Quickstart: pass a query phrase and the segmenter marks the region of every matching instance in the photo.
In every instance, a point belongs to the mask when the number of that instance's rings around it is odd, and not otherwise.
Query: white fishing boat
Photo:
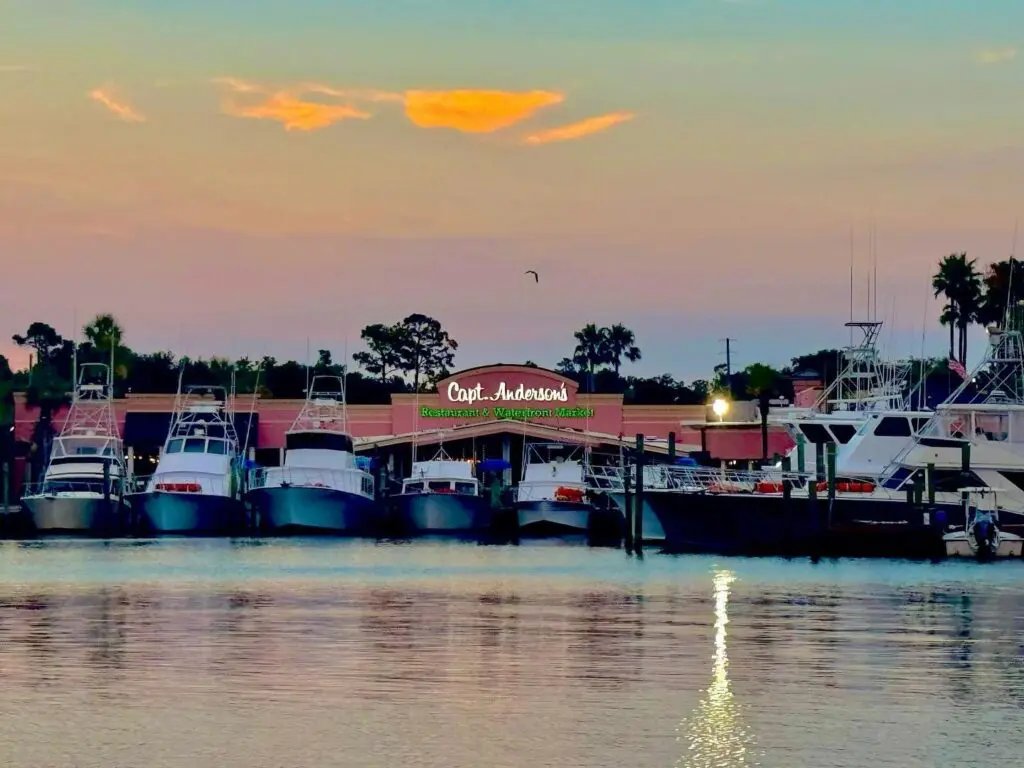
[[[576,448],[557,443],[527,443],[524,447],[523,476],[515,491],[514,507],[520,532],[542,531],[583,533],[590,530],[594,506],[589,499],[582,453],[582,448]]]
[[[983,559],[1006,558],[1010,557],[1019,558],[1024,554],[1024,538],[1017,535],[1000,530],[999,523],[999,508],[996,489],[988,487],[969,487],[961,489],[962,501],[966,523],[964,528],[952,531],[944,535],[943,539],[947,556]]]
[[[222,535],[240,531],[245,526],[245,512],[240,496],[240,443],[235,428],[230,396],[226,388],[217,386],[189,386],[183,393],[180,380],[169,432],[155,470],[145,483],[144,490],[130,496],[134,515],[144,530],[159,534]]]
[[[113,400],[113,373],[110,366],[98,363],[76,364],[77,378],[70,408],[62,431],[54,440],[43,480],[33,492],[23,497],[22,502],[37,532],[107,534],[117,532],[122,521],[126,474],[123,445],[119,434]]]
[[[374,475],[361,466],[353,451],[353,441],[348,429],[343,378],[335,376],[313,376],[304,406],[285,437],[284,466],[257,469],[250,472],[248,498],[258,514],[261,528],[270,532],[318,532],[372,534],[381,531],[386,519],[385,509],[376,500]]]
[[[482,495],[479,480],[475,477],[473,462],[453,459],[441,447],[429,461],[414,461],[410,476],[403,480],[401,490],[392,500],[399,529],[410,532],[441,533],[479,532],[491,527],[492,513],[489,497]]]

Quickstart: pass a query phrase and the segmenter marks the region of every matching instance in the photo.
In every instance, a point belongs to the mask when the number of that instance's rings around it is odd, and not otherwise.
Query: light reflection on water
[[[559,546],[484,547],[436,542],[398,545],[353,542],[169,541],[156,542],[0,544],[0,735],[6,765],[207,768],[352,765],[445,767],[619,766],[885,768],[1014,764],[1024,701],[1024,670],[1020,646],[1024,624],[1024,565],[794,562],[648,555],[642,562],[615,551]]]

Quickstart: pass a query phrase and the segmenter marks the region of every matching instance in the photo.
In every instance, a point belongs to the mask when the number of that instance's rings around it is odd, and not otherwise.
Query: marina
[[[355,419],[345,393],[345,376],[307,375],[306,397],[279,436],[280,448],[268,446],[283,415],[280,404],[219,387],[188,383],[184,365],[156,455],[136,454],[156,433],[161,413],[118,412],[110,365],[82,365],[75,392],[39,485],[25,484],[18,509],[7,504],[1,532],[10,539],[62,535],[141,538],[165,535],[208,537],[314,535],[399,540],[425,535],[463,537],[494,543],[540,538],[575,540],[636,552],[655,551],[786,557],[1021,558],[1024,517],[1024,346],[1020,331],[990,328],[984,361],[934,410],[910,380],[911,364],[880,359],[877,343],[881,322],[847,323],[864,338],[844,352],[845,368],[807,405],[781,404],[758,421],[731,422],[735,434],[746,435],[748,454],[775,441],[774,457],[743,462],[717,457],[707,448],[714,422],[698,422],[663,408],[660,423],[647,414],[631,420],[622,398],[580,393],[576,381],[535,366],[496,365],[459,372],[438,383],[435,392],[393,395],[389,412],[377,407]],[[722,430],[721,402],[712,404]]]

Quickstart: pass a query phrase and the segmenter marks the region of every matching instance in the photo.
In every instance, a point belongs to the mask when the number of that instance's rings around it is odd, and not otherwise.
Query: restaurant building
[[[520,475],[524,440],[588,445],[594,453],[617,454],[621,447],[635,444],[638,433],[644,435],[647,451],[667,454],[670,435],[674,435],[676,453],[704,452],[710,459],[727,462],[753,460],[761,457],[761,433],[755,402],[734,402],[722,420],[705,405],[631,405],[623,394],[593,394],[580,392],[578,383],[556,372],[532,366],[500,364],[463,370],[438,383],[436,393],[394,394],[389,404],[347,406],[349,426],[357,452],[381,455],[398,477],[407,472],[413,457],[428,459],[442,446],[452,458],[502,458],[510,463],[509,481]],[[264,467],[280,464],[285,435],[304,404],[300,399],[261,399],[241,394],[234,402],[236,431],[252,457]],[[152,472],[169,426],[175,396],[132,393],[116,402],[121,432],[136,474]],[[16,400],[15,436],[25,454],[39,413],[18,394]],[[769,427],[769,455],[786,452],[793,443],[783,428]],[[17,462],[13,478],[17,485],[24,476],[24,459]],[[55,413],[54,428],[60,431],[66,411]]]

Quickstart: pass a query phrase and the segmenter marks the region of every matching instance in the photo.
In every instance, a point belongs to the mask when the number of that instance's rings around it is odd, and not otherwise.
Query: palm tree
[[[768,415],[770,407],[770,399],[775,394],[778,383],[779,375],[772,367],[759,363],[748,366],[744,372],[747,379],[747,393],[757,398],[761,420],[762,458],[766,460],[768,456]]]
[[[616,376],[619,375],[621,363],[624,358],[632,363],[641,359],[641,351],[636,345],[635,333],[622,324],[618,323],[603,330],[605,334],[608,360],[615,372]]]
[[[573,356],[573,362],[588,372],[588,378],[592,387],[595,368],[610,362],[607,333],[607,329],[598,327],[591,322],[573,334],[577,342]]]
[[[950,342],[949,355],[950,359],[958,359],[962,364],[966,364],[967,346],[967,331],[971,323],[976,322],[982,304],[981,276],[975,268],[976,260],[968,260],[966,253],[949,255],[941,260],[937,271],[931,280],[935,297],[943,296],[948,299],[939,322],[950,327]],[[959,334],[959,344],[955,345],[957,330]]]
[[[26,405],[39,409],[39,413],[33,432],[30,461],[34,464],[34,476],[39,477],[48,463],[54,432],[52,421],[53,412],[70,402],[69,382],[57,374],[50,364],[37,364],[33,370],[31,382],[26,392]]]

